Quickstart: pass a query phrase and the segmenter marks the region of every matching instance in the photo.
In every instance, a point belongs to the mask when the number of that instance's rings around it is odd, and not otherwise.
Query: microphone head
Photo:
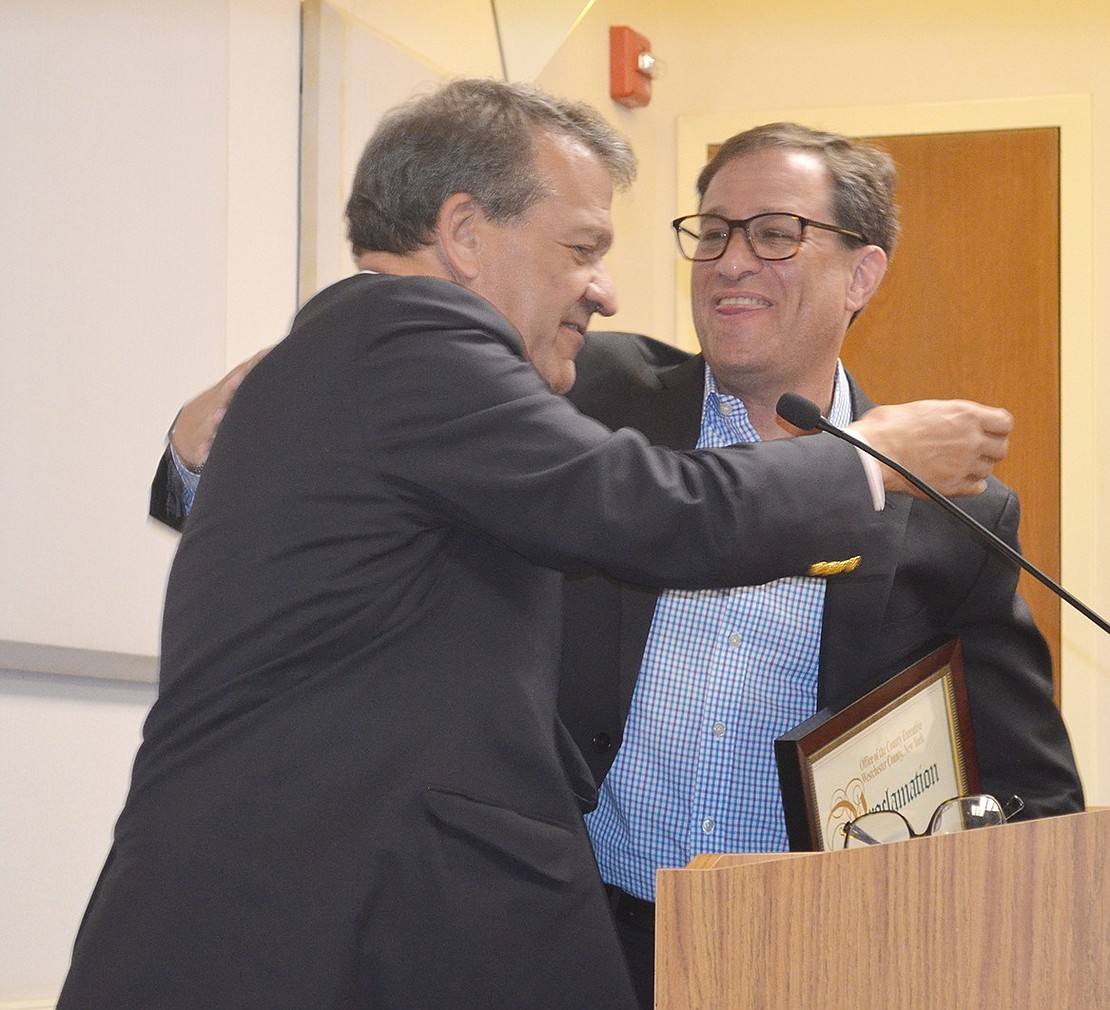
[[[778,401],[776,407],[777,414],[791,425],[804,431],[817,429],[822,418],[820,408],[810,400],[794,392],[787,392],[782,395]]]

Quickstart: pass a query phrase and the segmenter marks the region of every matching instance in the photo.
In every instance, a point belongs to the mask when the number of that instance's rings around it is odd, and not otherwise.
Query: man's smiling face
[[[826,382],[832,375],[852,311],[848,293],[858,253],[833,233],[809,227],[794,258],[769,263],[755,256],[741,231],[734,232],[723,256],[715,261],[695,263],[691,273],[693,317],[702,350],[723,391],[745,398],[804,388],[815,376]],[[743,220],[763,212],[783,212],[833,224],[831,183],[824,162],[814,153],[769,147],[733,159],[718,170],[707,187],[699,212]]]

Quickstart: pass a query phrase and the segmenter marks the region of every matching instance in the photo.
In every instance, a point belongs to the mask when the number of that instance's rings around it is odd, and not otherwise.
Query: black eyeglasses
[[[772,212],[759,214],[743,220],[728,219],[714,214],[698,214],[681,217],[672,222],[680,252],[686,259],[696,262],[712,261],[723,257],[734,230],[742,230],[753,254],[761,260],[778,261],[792,258],[799,250],[806,228],[816,228],[836,233],[866,244],[864,236],[854,231],[792,214]]]
[[[988,826],[1003,825],[1025,807],[1020,797],[1014,796],[1003,802],[989,795],[955,797],[941,803],[933,814],[926,830],[921,833],[915,832],[906,817],[898,811],[890,810],[871,811],[842,825],[839,830],[843,837],[843,848],[857,848],[932,835],[948,834]]]

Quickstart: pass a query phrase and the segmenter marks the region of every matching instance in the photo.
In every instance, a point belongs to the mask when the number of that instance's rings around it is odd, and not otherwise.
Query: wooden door
[[[961,397],[1006,407],[1016,418],[1009,456],[996,472],[1018,492],[1022,504],[1021,545],[1028,560],[1057,580],[1060,572],[1059,236],[1059,130],[1045,129],[874,137],[873,142],[889,151],[898,165],[902,234],[887,276],[874,299],[849,330],[843,354],[844,362],[876,402],[899,402],[911,399]],[[1023,571],[1021,589],[1052,652],[1059,693],[1060,602],[1049,590]]]

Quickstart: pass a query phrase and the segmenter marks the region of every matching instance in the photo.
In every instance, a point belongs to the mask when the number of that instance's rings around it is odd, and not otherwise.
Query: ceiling
[[[408,0],[402,5],[393,0],[331,0],[332,5],[357,17],[365,25],[452,75],[495,76],[517,81],[534,81],[585,13],[589,10],[595,0],[465,0]]]

